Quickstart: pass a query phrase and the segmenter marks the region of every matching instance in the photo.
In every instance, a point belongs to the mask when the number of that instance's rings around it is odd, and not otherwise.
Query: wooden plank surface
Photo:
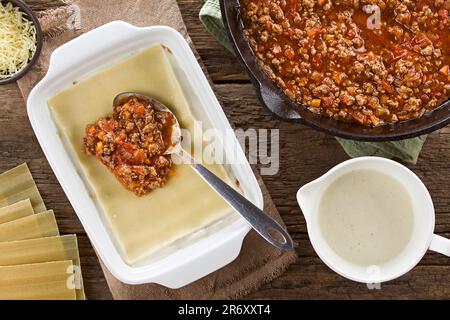
[[[280,129],[280,172],[274,176],[265,176],[264,180],[291,234],[298,245],[299,260],[282,276],[248,297],[252,299],[344,299],[389,298],[401,299],[450,298],[450,259],[438,254],[428,253],[417,268],[399,279],[382,285],[381,290],[368,290],[365,285],[351,282],[335,274],[324,265],[314,252],[307,235],[305,223],[295,199],[296,190],[304,184],[320,176],[332,167],[348,158],[333,138],[300,125],[285,123],[274,119],[262,110],[252,87],[235,59],[208,34],[198,20],[198,13],[203,0],[179,0],[179,4],[190,34],[215,84],[215,90],[222,101],[229,120],[237,128],[273,128]],[[47,206],[54,209],[62,233],[78,233],[82,266],[88,299],[107,299],[111,298],[96,257],[82,227],[47,162],[34,135],[27,118],[25,104],[15,84],[0,87],[0,97],[2,113],[0,117],[0,172],[24,162],[28,163]],[[450,238],[450,126],[430,135],[417,165],[409,167],[420,176],[429,189],[436,207],[436,232]],[[62,0],[28,0],[35,10],[57,5]]]

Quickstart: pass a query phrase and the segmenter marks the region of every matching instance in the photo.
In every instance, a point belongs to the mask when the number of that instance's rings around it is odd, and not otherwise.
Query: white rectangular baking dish
[[[206,233],[198,240],[160,259],[150,261],[134,266],[127,265],[122,258],[107,228],[101,218],[101,213],[88,193],[88,187],[80,174],[76,164],[57,133],[57,129],[48,107],[47,101],[60,91],[67,88],[75,81],[81,80],[154,44],[162,44],[172,51],[172,63],[184,92],[194,114],[201,116],[204,123],[221,131],[231,130],[230,125],[219,103],[187,42],[176,30],[163,26],[139,28],[120,21],[114,21],[91,31],[65,44],[54,51],[51,57],[48,73],[38,85],[32,90],[27,103],[28,116],[40,144],[54,172],[101,259],[112,274],[122,282],[130,284],[156,283],[172,288],[182,287],[228,264],[238,256],[244,238],[250,228],[244,219],[240,218],[216,230]],[[239,182],[242,190],[247,198],[260,208],[264,208],[261,189],[241,148],[233,149],[229,143],[223,147],[225,152],[238,154],[236,163],[227,168]],[[239,144],[235,138],[235,146]]]

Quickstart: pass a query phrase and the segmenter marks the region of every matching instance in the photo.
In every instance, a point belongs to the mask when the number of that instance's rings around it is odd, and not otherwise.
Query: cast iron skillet
[[[420,118],[389,125],[374,128],[366,127],[357,124],[341,122],[327,117],[315,114],[309,111],[305,107],[290,100],[276,84],[264,73],[243,34],[243,26],[241,18],[239,0],[220,0],[222,15],[227,32],[240,62],[247,72],[257,92],[258,98],[264,107],[280,119],[304,124],[332,135],[354,140],[367,141],[390,141],[416,137],[439,129],[450,123],[450,100],[448,100],[435,110],[424,115]]]
[[[14,7],[19,7],[21,11],[25,13],[26,17],[35,25],[36,29],[36,50],[33,56],[24,69],[10,77],[2,80],[0,80],[0,85],[8,84],[16,81],[24,76],[33,66],[37,61],[41,52],[43,44],[43,35],[39,21],[36,15],[24,1],[20,0],[0,0],[5,6],[9,2],[13,4]]]

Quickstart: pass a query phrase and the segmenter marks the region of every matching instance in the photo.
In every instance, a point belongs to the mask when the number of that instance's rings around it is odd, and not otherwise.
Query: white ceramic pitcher
[[[450,256],[450,240],[434,234],[435,220],[434,206],[430,195],[424,184],[414,173],[404,166],[394,161],[377,157],[361,157],[344,162],[335,167],[318,179],[302,187],[297,194],[297,199],[306,220],[309,238],[316,252],[325,264],[339,274],[351,280],[364,283],[380,283],[400,277],[416,266],[428,250],[438,252],[445,255]],[[318,217],[318,210],[320,201],[325,190],[337,178],[351,171],[362,169],[367,169],[379,171],[391,176],[401,183],[410,194],[414,212],[414,226],[411,239],[406,247],[398,256],[379,266],[359,266],[351,263],[337,255],[326,242],[319,228]]]

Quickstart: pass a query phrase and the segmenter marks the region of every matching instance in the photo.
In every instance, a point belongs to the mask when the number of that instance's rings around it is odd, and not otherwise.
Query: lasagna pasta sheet
[[[156,98],[168,106],[174,112],[182,127],[193,133],[195,123],[193,114],[184,95],[168,57],[169,51],[158,45],[136,54],[128,59],[75,84],[70,88],[60,93],[48,102],[61,135],[74,155],[74,162],[80,165],[82,174],[91,191],[91,195],[101,209],[103,218],[109,227],[125,261],[131,265],[183,238],[219,220],[232,213],[232,209],[187,165],[176,165],[172,176],[164,188],[158,189],[143,197],[139,197],[124,188],[116,179],[113,174],[94,157],[84,154],[82,150],[83,140],[86,125],[93,123],[99,118],[112,113],[113,98],[118,94],[124,92],[137,92]],[[220,165],[207,166],[220,177],[231,184],[224,168]]]
[[[0,224],[6,223],[15,220],[29,216],[34,214],[34,212],[33,208],[29,199],[27,199],[18,202],[14,204],[1,208],[0,209]]]
[[[75,274],[76,296],[78,300],[85,299],[83,284],[81,276],[81,268],[76,235],[67,235],[63,236],[58,236],[18,241],[0,242],[0,266],[13,266],[31,264],[70,260],[73,264]],[[62,283],[55,283],[56,286],[60,286]]]
[[[0,208],[13,204],[22,200],[30,199],[34,212],[38,213],[47,210],[31,174],[26,163],[1,174],[0,175]]]
[[[20,286],[14,287],[2,287],[0,294],[0,299],[5,300],[76,300],[76,292],[72,289],[68,289],[66,280],[60,280],[44,283],[32,283]]]
[[[6,241],[21,240],[55,236],[59,235],[59,231],[53,211],[49,210],[41,213],[32,215],[9,222],[0,225],[0,241]]]
[[[0,266],[0,300],[34,300],[38,299],[55,300],[76,300],[76,292],[72,282],[74,275],[74,270],[72,260],[61,261],[23,265],[13,266]]]
[[[0,175],[0,300],[66,300],[85,299],[76,235],[59,237],[59,231],[53,210],[45,211],[45,206],[26,164],[23,164]]]

